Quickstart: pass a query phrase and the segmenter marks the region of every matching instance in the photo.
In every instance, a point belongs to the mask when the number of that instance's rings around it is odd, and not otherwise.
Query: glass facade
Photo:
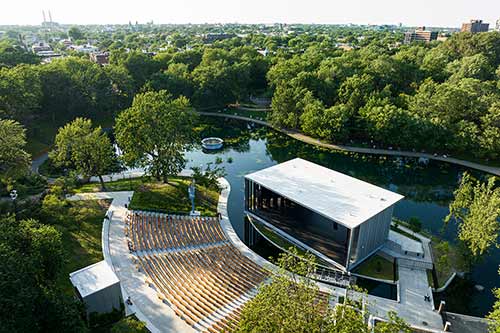
[[[246,210],[263,219],[267,222],[296,240],[319,252],[344,267],[347,267],[347,256],[351,230],[288,199],[262,186],[245,178],[245,206]]]

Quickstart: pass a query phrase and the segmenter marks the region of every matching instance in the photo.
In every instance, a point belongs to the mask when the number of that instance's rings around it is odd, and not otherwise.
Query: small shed
[[[113,311],[113,309],[120,310],[123,301],[121,292],[120,281],[110,266],[104,260],[86,267],[72,273],[70,273],[69,277],[78,294],[79,298],[85,303],[87,310],[87,315],[94,312],[101,313],[107,313]]]

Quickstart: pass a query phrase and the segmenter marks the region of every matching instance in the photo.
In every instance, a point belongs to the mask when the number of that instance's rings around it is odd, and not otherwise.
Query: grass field
[[[190,183],[190,178],[176,177],[170,177],[168,184],[145,178],[139,178],[120,180],[106,183],[106,189],[109,191],[127,191],[131,190],[135,191],[129,207],[136,210],[151,210],[174,214],[185,214],[191,212],[191,203],[188,197],[188,187]],[[219,192],[197,185],[195,203],[196,209],[204,216],[215,216],[217,213],[217,207]],[[101,190],[99,183],[90,183],[79,187],[76,191],[77,193],[88,192],[96,192]]]
[[[77,201],[69,203],[68,212],[68,221],[62,226],[57,226],[62,233],[63,246],[66,250],[67,258],[59,283],[63,290],[72,296],[74,291],[68,277],[69,273],[103,260],[101,241],[102,223],[106,212],[110,204],[110,200],[89,200],[87,201]]]
[[[380,279],[389,280],[393,281],[394,277],[394,266],[392,262],[378,255],[374,255],[359,266],[355,269],[353,273],[355,273],[366,276]]]

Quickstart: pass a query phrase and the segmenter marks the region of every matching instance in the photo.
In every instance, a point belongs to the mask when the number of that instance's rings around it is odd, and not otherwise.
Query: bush
[[[67,202],[54,194],[49,194],[45,196],[42,202],[42,213],[49,223],[54,224],[59,224],[64,222],[66,216],[66,212]]]
[[[224,168],[219,166],[212,167],[212,163],[208,163],[204,171],[201,167],[192,167],[193,173],[193,177],[196,183],[197,184],[206,187],[207,189],[220,191],[217,178],[224,177],[226,173]]]
[[[128,317],[123,319],[114,325],[111,329],[111,333],[145,333],[149,332],[146,327],[145,323],[140,321],[134,317]]]
[[[414,232],[420,232],[422,228],[422,224],[420,220],[416,217],[412,217],[408,220],[409,228]]]
[[[65,168],[56,166],[50,158],[46,160],[39,166],[38,171],[41,175],[43,175],[47,177],[54,178],[62,176],[66,173]]]

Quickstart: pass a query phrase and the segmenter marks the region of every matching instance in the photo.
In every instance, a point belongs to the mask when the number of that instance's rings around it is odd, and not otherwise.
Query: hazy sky
[[[9,24],[39,24],[42,20],[42,10],[50,10],[54,21],[61,23],[83,24],[106,23],[125,23],[138,21],[143,23],[152,20],[156,23],[204,23],[227,22],[252,23],[272,23],[276,22],[291,23],[345,23],[368,24],[393,24],[439,26],[459,27],[461,23],[473,18],[480,18],[493,25],[500,16],[500,0],[329,0],[179,0],[37,0],[0,0],[0,25]]]

